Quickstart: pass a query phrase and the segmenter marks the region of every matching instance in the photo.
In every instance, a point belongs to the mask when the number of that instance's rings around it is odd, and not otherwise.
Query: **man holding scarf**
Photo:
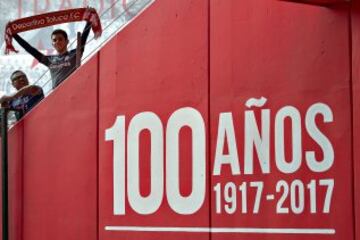
[[[11,38],[6,42],[10,43],[8,49],[12,51],[16,51],[11,44],[11,39],[13,38],[30,54],[34,57],[41,63],[49,68],[52,79],[52,85],[53,89],[55,88],[73,72],[77,68],[76,63],[77,53],[76,49],[68,51],[68,44],[69,42],[67,34],[65,31],[59,29],[52,32],[51,37],[52,45],[57,52],[57,55],[45,55],[33,47],[16,33],[21,31],[6,31],[6,38]],[[81,19],[86,20],[86,24],[82,34],[79,49],[80,47],[80,54],[79,58],[81,59],[89,33],[92,27],[95,27],[91,25],[100,25],[100,33],[101,35],[101,26],[100,21],[96,13],[95,9],[91,8],[86,8]],[[12,23],[9,23],[15,26],[30,26],[30,24],[21,24],[15,25],[16,22]],[[40,23],[45,21],[33,21],[29,23]],[[99,33],[94,31],[97,37]],[[42,19],[52,19],[47,17]],[[17,20],[17,22],[21,21],[23,19]],[[7,34],[7,32],[11,32],[11,34]],[[7,28],[10,29],[11,25]],[[31,28],[35,28],[32,25]],[[13,26],[12,29],[16,29]]]

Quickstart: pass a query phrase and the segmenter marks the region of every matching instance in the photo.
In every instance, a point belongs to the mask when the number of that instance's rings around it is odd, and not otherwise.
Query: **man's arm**
[[[0,100],[0,104],[4,104],[8,103],[14,99],[24,95],[28,95],[35,96],[42,94],[42,89],[39,87],[35,85],[29,85],[22,88],[14,94],[12,95],[6,95],[1,97]]]
[[[13,38],[30,54],[35,58],[41,63],[47,66],[49,65],[49,63],[47,57],[40,52],[36,49],[33,47],[27,42],[17,34],[14,34]]]
[[[84,28],[83,32],[81,36],[81,53],[83,53],[85,48],[86,42],[91,29],[91,23],[89,22],[87,22]]]
[[[38,95],[42,93],[42,89],[38,86],[34,85],[29,85],[22,88],[14,94],[13,93],[12,97],[15,98],[25,95],[30,95],[34,96]]]

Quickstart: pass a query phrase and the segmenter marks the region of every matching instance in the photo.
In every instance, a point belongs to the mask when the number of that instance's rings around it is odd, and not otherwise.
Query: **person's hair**
[[[26,74],[22,71],[21,70],[17,70],[13,72],[10,77],[11,81],[12,81],[16,78],[20,76],[23,76],[27,78]]]
[[[65,40],[68,40],[68,36],[66,32],[64,30],[60,29],[57,29],[53,31],[51,35],[51,37],[54,35],[59,34],[63,36]]]

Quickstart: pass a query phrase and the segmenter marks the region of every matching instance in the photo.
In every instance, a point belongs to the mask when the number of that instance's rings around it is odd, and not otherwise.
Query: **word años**
[[[303,149],[302,145],[303,131],[301,127],[301,114],[294,106],[285,106],[276,113],[275,120],[275,140],[274,144],[275,150],[275,163],[278,170],[283,173],[288,174],[296,172],[300,167],[303,161],[302,157]],[[253,174],[254,156],[254,147],[257,154],[262,173],[266,174],[270,173],[270,109],[261,109],[261,129],[257,124],[254,111],[249,110],[245,111],[244,148],[244,174]],[[334,151],[331,143],[327,137],[320,131],[316,124],[315,120],[318,115],[322,115],[325,123],[333,122],[333,115],[331,109],[328,105],[321,103],[315,103],[307,110],[305,118],[305,126],[307,134],[322,148],[323,159],[316,159],[314,151],[305,151],[305,157],[307,166],[314,172],[324,172],[330,169],[334,161]],[[232,113],[221,113],[219,119],[213,175],[220,175],[222,166],[229,163],[233,175],[238,175],[241,173],[239,163],[238,151],[236,143]],[[291,159],[285,159],[285,119],[291,120],[292,155]],[[225,142],[228,144],[228,153],[223,155]]]

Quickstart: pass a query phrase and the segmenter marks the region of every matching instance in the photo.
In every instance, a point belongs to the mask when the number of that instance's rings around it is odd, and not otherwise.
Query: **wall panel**
[[[213,174],[211,185],[214,189],[211,193],[211,219],[213,228],[228,227],[240,233],[213,233],[213,239],[234,239],[238,238],[255,239],[353,239],[352,178],[351,132],[351,105],[350,96],[348,10],[346,6],[328,8],[287,2],[254,0],[250,1],[228,1],[216,0],[211,2],[211,51],[210,109],[211,117],[211,147],[210,158],[212,169],[220,165]],[[328,186],[335,182],[328,214],[324,207]],[[316,132],[321,132],[325,141],[319,141]],[[262,96],[264,101],[247,101],[253,98],[259,100]],[[311,154],[315,155],[315,161],[311,160]],[[309,111],[316,111],[313,117]],[[310,127],[312,122],[316,129]]]
[[[190,214],[176,212],[170,205],[168,199],[173,194],[168,195],[164,189],[175,187],[174,179],[166,180],[167,155],[164,150],[175,146],[171,144],[165,144],[167,124],[170,117],[175,111],[185,108],[193,108],[200,116],[204,131],[206,131],[208,111],[208,68],[207,35],[208,25],[207,0],[195,1],[185,0],[183,1],[157,1],[106,46],[100,53],[100,101],[99,154],[100,200],[99,204],[100,214],[100,239],[120,238],[125,239],[192,239],[208,239],[209,233],[205,232],[191,233],[182,230],[168,231],[170,227],[208,227],[209,223],[208,200],[207,191],[203,193],[200,208]],[[128,154],[139,154],[139,167],[136,167],[141,179],[139,183],[134,183],[135,187],[127,187],[138,178],[132,176],[126,183],[126,192],[120,200],[115,201],[113,188],[120,189],[129,173],[120,172],[122,167],[114,167],[114,148],[121,151],[112,140],[105,141],[105,132],[113,126],[118,115],[124,117],[125,129],[116,131],[115,137],[128,136],[131,120],[145,112],[154,113],[160,126],[156,132],[161,133],[159,139],[151,142],[149,130],[142,130],[137,138],[126,141],[126,146],[138,141],[140,147],[127,151],[126,166],[135,161]],[[192,141],[192,137],[206,141],[206,135],[197,135],[186,126],[180,130],[179,145],[180,187],[181,196],[188,197],[192,191],[192,150],[196,148],[197,140]],[[136,200],[129,201],[129,192],[134,193],[139,191],[142,199],[153,193],[161,195],[160,206],[149,207],[153,204],[143,204],[145,209],[153,209],[148,213],[142,212],[141,207],[136,205]],[[150,164],[150,155],[157,150],[161,152],[153,160],[158,159],[163,168],[152,175],[151,170],[156,164]],[[114,215],[114,202],[125,207],[125,213]],[[167,231],[157,230],[149,233],[144,227],[165,227]],[[204,163],[207,168],[206,145],[201,151]],[[154,127],[155,123],[149,123],[145,120],[141,120],[140,126]],[[123,227],[120,231],[104,229],[111,226]],[[151,184],[157,181],[161,182],[159,187],[151,188]],[[209,179],[202,174],[207,188]],[[113,180],[114,174],[119,174],[121,179]],[[192,208],[190,203],[184,208]],[[133,231],[130,227],[139,227]],[[150,150],[151,143],[155,149]]]

